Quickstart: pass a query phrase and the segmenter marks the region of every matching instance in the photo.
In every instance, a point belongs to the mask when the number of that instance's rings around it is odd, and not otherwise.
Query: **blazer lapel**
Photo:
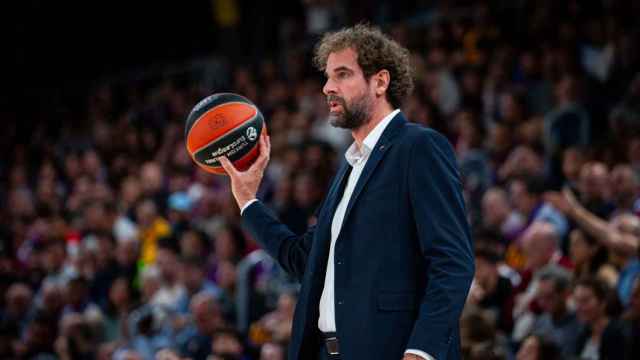
[[[346,183],[350,173],[351,167],[344,159],[333,181],[326,198],[324,208],[327,208],[319,214],[316,230],[318,237],[318,249],[320,256],[318,256],[316,260],[326,261],[326,257],[328,253],[329,249],[328,243],[331,237],[331,225],[334,213],[343,193]]]
[[[388,149],[393,145],[393,141],[396,135],[406,122],[404,115],[400,112],[393,118],[379,139],[375,147],[372,151],[369,158],[366,163],[365,167],[362,172],[351,197],[344,217],[343,224],[345,223],[360,194],[373,173],[377,166],[383,158]]]
[[[341,198],[347,180],[350,173],[351,167],[347,161],[343,160],[341,166],[336,175],[333,183],[327,196],[327,204],[328,214],[333,215],[338,204]]]

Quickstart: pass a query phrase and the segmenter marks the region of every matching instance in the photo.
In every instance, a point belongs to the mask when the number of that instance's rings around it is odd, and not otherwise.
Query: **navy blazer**
[[[461,183],[452,146],[443,136],[433,130],[408,122],[400,112],[390,122],[373,150],[357,183],[347,208],[341,230],[335,245],[335,306],[337,331],[342,360],[375,359],[399,360],[408,348],[422,350],[439,360],[460,358],[459,319],[474,272],[472,241],[466,215]],[[331,224],[335,209],[342,196],[345,181],[350,165],[343,161],[319,211],[317,224],[301,236],[294,235],[262,202],[256,202],[245,209],[242,216],[244,225],[286,271],[299,279],[302,284],[295,312],[288,359],[316,360],[319,349],[317,323],[331,236]]]

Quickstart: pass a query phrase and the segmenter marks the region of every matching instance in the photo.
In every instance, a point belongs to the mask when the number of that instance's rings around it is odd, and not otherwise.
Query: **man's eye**
[[[349,75],[345,72],[340,72],[339,74],[338,72],[338,77],[341,78],[345,78]]]

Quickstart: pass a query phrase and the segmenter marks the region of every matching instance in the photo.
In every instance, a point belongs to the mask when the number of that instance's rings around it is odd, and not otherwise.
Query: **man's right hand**
[[[260,184],[270,157],[270,140],[265,131],[261,135],[259,143],[259,155],[255,162],[245,171],[238,171],[235,167],[227,158],[223,156],[218,159],[231,180],[231,188],[234,196],[240,209],[249,201],[255,199]]]

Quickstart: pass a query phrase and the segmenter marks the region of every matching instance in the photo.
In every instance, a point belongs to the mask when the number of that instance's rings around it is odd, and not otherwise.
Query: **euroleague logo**
[[[246,131],[246,135],[249,140],[252,141],[256,140],[257,136],[258,138],[257,130],[253,127],[248,127]]]

